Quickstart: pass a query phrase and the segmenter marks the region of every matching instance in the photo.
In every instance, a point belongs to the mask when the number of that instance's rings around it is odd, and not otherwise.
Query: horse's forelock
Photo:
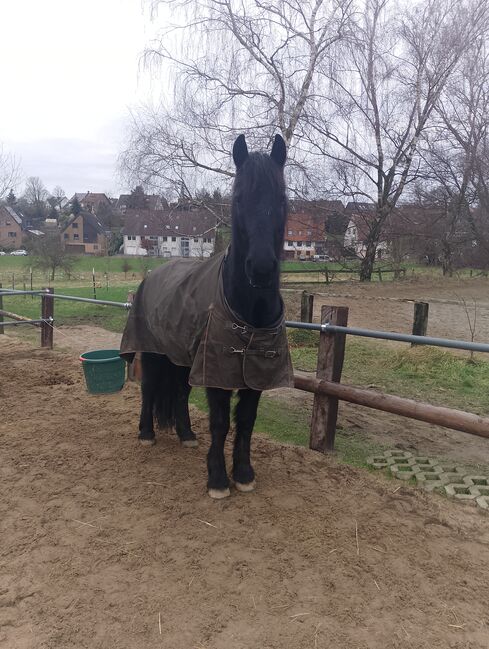
[[[248,156],[245,162],[236,174],[234,186],[234,195],[238,194],[244,197],[249,196],[255,196],[260,190],[264,190],[268,187],[271,188],[274,194],[284,193],[285,185],[283,173],[283,169],[272,160],[269,155],[261,153],[253,153]]]

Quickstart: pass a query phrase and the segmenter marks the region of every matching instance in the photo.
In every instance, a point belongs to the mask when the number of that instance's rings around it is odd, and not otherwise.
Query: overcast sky
[[[140,56],[145,45],[152,36],[147,6],[143,14],[142,0],[0,0],[0,81],[2,88],[0,107],[0,143],[19,158],[24,176],[39,176],[50,191],[57,185],[61,185],[69,198],[75,191],[109,192],[114,196],[127,188],[119,186],[116,169],[117,156],[123,145],[129,107],[145,100],[151,87],[147,74],[140,71]]]

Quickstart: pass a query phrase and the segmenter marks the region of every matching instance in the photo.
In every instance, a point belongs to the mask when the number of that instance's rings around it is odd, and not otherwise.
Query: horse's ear
[[[270,156],[278,165],[283,167],[285,163],[287,154],[285,142],[281,135],[277,134],[275,137]]]
[[[248,157],[248,151],[245,139],[245,136],[241,133],[235,141],[233,147],[233,158],[236,168],[239,169]]]

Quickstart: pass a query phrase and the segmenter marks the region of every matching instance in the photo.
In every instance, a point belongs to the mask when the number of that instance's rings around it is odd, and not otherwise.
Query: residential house
[[[349,202],[345,209],[345,215],[349,218],[344,237],[344,247],[360,258],[364,258],[366,253],[368,237],[373,220],[375,217],[375,206],[371,203]],[[385,233],[381,233],[380,239],[377,245],[376,258],[379,259],[384,258],[389,255],[389,247],[387,237]]]
[[[123,236],[124,255],[147,255],[169,257],[186,257],[207,258],[211,256],[214,251],[215,241],[215,218],[206,210],[190,205],[186,205],[160,210],[136,210],[128,209],[125,214],[126,222],[122,232]]]
[[[23,236],[21,215],[13,208],[7,205],[0,206],[0,248],[4,248],[10,250],[21,248]]]
[[[294,201],[290,203],[288,217],[285,230],[284,247],[284,259],[308,259],[314,257],[314,255],[333,254],[333,244],[337,238],[338,223],[343,213],[343,204],[339,201]]]
[[[64,245],[71,253],[80,254],[84,254],[103,255],[107,254],[107,235],[102,225],[95,215],[88,211],[82,211],[77,216],[73,215],[69,220],[63,229],[61,234]]]

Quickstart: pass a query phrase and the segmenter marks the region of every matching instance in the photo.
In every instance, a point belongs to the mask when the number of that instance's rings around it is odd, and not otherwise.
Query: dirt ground
[[[126,649],[282,649],[487,648],[489,644],[489,518],[481,511],[368,474],[304,449],[275,444],[256,436],[253,445],[258,484],[255,494],[233,494],[227,501],[211,501],[205,493],[205,455],[208,445],[207,424],[198,412],[192,414],[201,443],[199,449],[182,449],[173,435],[161,434],[154,449],[140,448],[136,440],[139,396],[137,386],[129,383],[120,394],[94,397],[85,391],[80,365],[72,353],[42,351],[9,335],[0,339],[0,647],[11,649],[119,648]]]
[[[463,304],[465,299],[468,314],[472,320],[476,308],[476,323],[475,340],[481,342],[489,341],[489,279],[479,278],[458,280],[454,278],[443,280],[422,279],[391,282],[376,282],[369,285],[363,285],[359,283],[334,283],[317,289],[317,296],[315,300],[314,320],[320,322],[320,304],[331,304],[349,307],[349,325],[354,326],[406,333],[411,333],[413,318],[413,301],[426,301],[430,303],[429,313],[428,334],[432,336],[467,340],[471,339],[466,310]],[[316,287],[310,286],[306,289],[316,293]]]

